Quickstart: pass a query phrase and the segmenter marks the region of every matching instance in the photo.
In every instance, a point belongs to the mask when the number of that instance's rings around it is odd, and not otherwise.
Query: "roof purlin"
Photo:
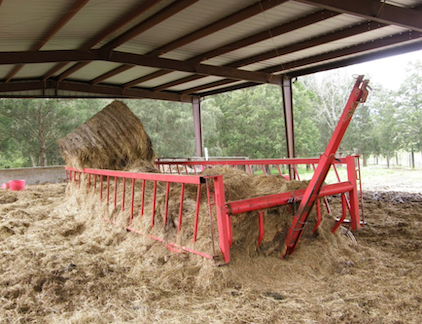
[[[140,5],[129,13],[113,24],[107,27],[98,34],[91,39],[86,41],[78,50],[86,50],[91,48],[100,42],[114,32],[119,29],[126,25],[139,16],[158,4],[164,0],[147,0]],[[46,80],[51,77],[55,73],[67,65],[70,62],[63,62],[58,64],[45,73],[42,79]],[[85,66],[85,65],[78,68]]]
[[[175,49],[209,35],[258,14],[275,7],[287,1],[288,0],[261,0],[247,7],[203,27],[162,46],[147,53],[148,56],[157,57]],[[120,66],[90,81],[94,84],[99,83],[111,77],[129,69],[133,66]],[[167,74],[168,73],[161,73],[160,76]],[[157,75],[154,71],[153,75]]]
[[[48,30],[46,34],[31,47],[31,51],[39,51],[58,31],[74,16],[82,9],[89,0],[76,0],[70,9],[66,11],[64,15],[56,22],[52,28]],[[5,82],[8,82],[23,68],[24,64],[18,64],[13,68],[5,78]]]

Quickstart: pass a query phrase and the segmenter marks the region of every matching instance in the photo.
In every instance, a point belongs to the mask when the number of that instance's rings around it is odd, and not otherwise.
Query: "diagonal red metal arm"
[[[350,122],[355,110],[359,103],[365,102],[368,94],[367,85],[369,80],[363,80],[363,75],[360,75],[357,79],[336,128],[324,153],[321,157],[317,168],[305,192],[296,214],[293,219],[286,238],[286,249],[282,257],[289,255],[294,251],[302,234],[312,207],[317,199],[322,186],[335,157],[334,155],[337,150]]]

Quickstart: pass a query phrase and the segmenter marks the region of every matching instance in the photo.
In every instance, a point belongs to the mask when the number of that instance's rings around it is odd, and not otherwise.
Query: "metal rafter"
[[[228,27],[253,16],[286,2],[288,0],[262,0],[235,13],[225,17],[204,27],[197,30],[147,53],[148,56],[157,57],[190,43],[204,37]],[[97,84],[109,78],[132,68],[133,67],[127,65],[118,67],[102,75],[91,81],[92,84]],[[159,76],[165,75],[170,72],[161,72]],[[153,72],[152,75],[158,75],[156,72]],[[151,76],[145,76],[146,78],[150,77]]]
[[[316,37],[293,44],[288,46],[282,47],[243,59],[231,63],[224,66],[235,68],[245,66],[266,60],[295,52],[342,39],[353,36],[357,34],[384,27],[387,25],[371,22],[366,23],[368,24],[360,24],[328,34]],[[183,91],[185,93],[193,93],[217,86],[228,84],[234,82],[230,80],[220,80],[218,81],[188,89]],[[195,79],[203,78],[202,76]],[[285,66],[284,62],[281,66]]]
[[[341,12],[361,17],[369,20],[376,21],[381,23],[399,26],[416,31],[422,32],[422,14],[420,11],[412,9],[398,7],[384,2],[371,0],[355,0],[351,1],[339,0],[294,0],[296,1],[330,10]]]
[[[188,62],[162,58],[150,57],[149,56],[113,51],[112,55],[105,53],[101,49],[85,52],[72,50],[31,52],[0,52],[0,64],[13,64],[17,62],[26,63],[36,63],[67,62],[71,61],[80,62],[105,61],[125,64],[135,66],[146,66],[156,68],[162,68],[173,71],[178,71],[212,76],[216,76],[238,80],[244,80],[265,83],[280,84],[281,80],[280,76],[276,76],[266,73],[251,71],[241,70],[230,67],[209,65],[192,62]]]
[[[164,0],[147,0],[123,17],[114,23],[107,27],[94,37],[86,41],[83,45],[78,48],[80,50],[88,50],[90,49],[118,30],[120,29],[141,15],[157,5]],[[86,63],[73,66],[68,70],[64,71],[59,77],[58,79],[61,80],[75,72],[83,67],[89,63],[84,64]],[[69,62],[64,62],[57,65],[50,70],[43,76],[43,81],[49,78],[55,73],[67,65]],[[141,23],[134,27],[135,28],[143,23]]]
[[[252,45],[257,43],[295,30],[333,17],[340,14],[327,10],[322,10],[287,23],[282,24],[272,28],[234,42],[196,56],[188,59],[194,61],[203,61],[244,47]],[[154,88],[155,91],[161,91],[168,88],[188,82],[200,79],[203,76],[193,75],[170,82],[167,83]],[[125,85],[126,86],[131,86],[140,83],[135,80]]]
[[[388,38],[379,40],[384,42],[381,47],[376,42],[365,43],[342,49],[300,60],[290,62],[283,64],[283,69],[279,65],[259,70],[259,71],[271,73],[281,72],[290,77],[296,77],[300,76],[355,64],[378,59],[394,55],[397,55],[413,51],[422,50],[422,36],[418,33],[410,32],[403,34],[398,34]],[[207,96],[229,91],[232,91],[257,85],[257,83],[251,82],[238,84],[220,89],[212,90],[200,93],[201,96]],[[208,88],[234,83],[232,80],[222,80],[210,85]],[[331,60],[331,62],[309,67],[305,67],[294,71],[286,71],[286,70],[299,67],[305,64],[309,65],[327,61]],[[412,42],[398,47],[390,47],[400,43],[421,39],[421,41]],[[370,51],[369,53],[365,53],[354,57],[347,57],[347,55],[359,54],[359,53]],[[383,47],[387,47],[386,49],[378,50]],[[345,58],[339,60],[337,59],[345,56]],[[376,48],[377,52],[371,52]],[[188,90],[186,94],[191,93]]]
[[[39,51],[58,31],[71,19],[82,9],[89,0],[76,0],[70,9],[66,11],[64,15],[54,24],[52,28],[48,30],[46,34],[31,47],[30,51]],[[9,82],[24,66],[24,64],[18,64],[12,69],[6,77],[5,82]],[[1,6],[1,1],[0,4]]]
[[[46,81],[24,81],[4,83],[0,83],[0,93],[6,92],[40,90],[48,90],[48,89],[80,92],[92,94],[97,94],[101,96],[119,97],[126,98],[138,98],[157,99],[192,103],[194,96],[187,95],[171,92],[161,92],[159,93],[151,91],[147,89],[138,88],[134,89],[124,89],[120,87],[110,85],[104,86],[95,86],[88,83],[78,82],[70,82],[66,81],[60,82],[51,79]],[[42,95],[39,97],[47,97],[49,96]],[[14,96],[8,97],[19,97],[18,95]]]

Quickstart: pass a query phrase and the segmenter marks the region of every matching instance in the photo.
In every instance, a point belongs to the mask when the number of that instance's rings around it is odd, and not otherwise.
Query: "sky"
[[[386,58],[359,64],[357,64],[344,68],[349,74],[364,74],[369,77],[371,83],[376,83],[392,90],[398,90],[405,78],[406,74],[406,68],[408,63],[420,59],[422,62],[422,50],[394,56]]]

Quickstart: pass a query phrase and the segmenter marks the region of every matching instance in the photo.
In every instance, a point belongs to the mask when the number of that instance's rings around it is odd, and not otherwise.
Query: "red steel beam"
[[[272,37],[275,37],[312,24],[335,16],[340,14],[326,10],[322,10],[290,22],[279,25],[268,30],[263,31],[253,35],[223,46],[213,50],[200,54],[189,59],[191,61],[204,61],[223,54],[266,40]],[[158,87],[154,88],[154,91],[160,91],[167,88],[202,78],[202,76],[194,75],[167,83]],[[131,83],[132,86],[139,83]],[[164,74],[169,73],[164,71]]]
[[[178,39],[164,45],[147,53],[148,56],[157,57],[204,37],[235,24],[246,19],[286,2],[288,0],[262,0],[235,13],[225,17]],[[134,66],[127,65],[125,66],[121,66],[102,75],[95,79],[95,82],[99,83],[115,75],[132,68]],[[156,75],[155,71],[152,75]],[[166,71],[166,74],[171,72]]]
[[[412,9],[399,7],[385,2],[386,1],[362,0],[345,1],[343,0],[297,0],[297,1],[322,8],[348,14],[361,17],[369,20],[376,21],[380,23],[399,26],[416,31],[422,32],[422,14],[420,11]]]
[[[30,51],[39,51],[58,31],[71,19],[82,9],[89,0],[76,0],[72,7],[66,11],[64,15],[54,24],[52,28],[48,30],[46,34],[31,47]],[[5,81],[6,83],[10,81],[24,66],[24,64],[17,64],[6,77]]]
[[[289,255],[294,251],[302,234],[308,217],[314,204],[318,197],[329,170],[335,158],[335,154],[345,133],[353,115],[359,103],[365,102],[368,94],[367,85],[369,81],[363,79],[363,74],[357,78],[357,79],[343,112],[335,129],[328,145],[324,153],[321,157],[316,170],[310,181],[306,189],[301,202],[289,228],[286,239],[286,248],[282,257]]]
[[[228,214],[232,215],[261,210],[275,207],[288,204],[293,199],[297,202],[302,201],[306,189],[301,189],[292,192],[288,192],[264,196],[242,200],[226,203],[226,209]],[[317,198],[320,198],[350,191],[353,189],[353,185],[349,182],[343,182],[341,183],[331,184],[322,186]]]

